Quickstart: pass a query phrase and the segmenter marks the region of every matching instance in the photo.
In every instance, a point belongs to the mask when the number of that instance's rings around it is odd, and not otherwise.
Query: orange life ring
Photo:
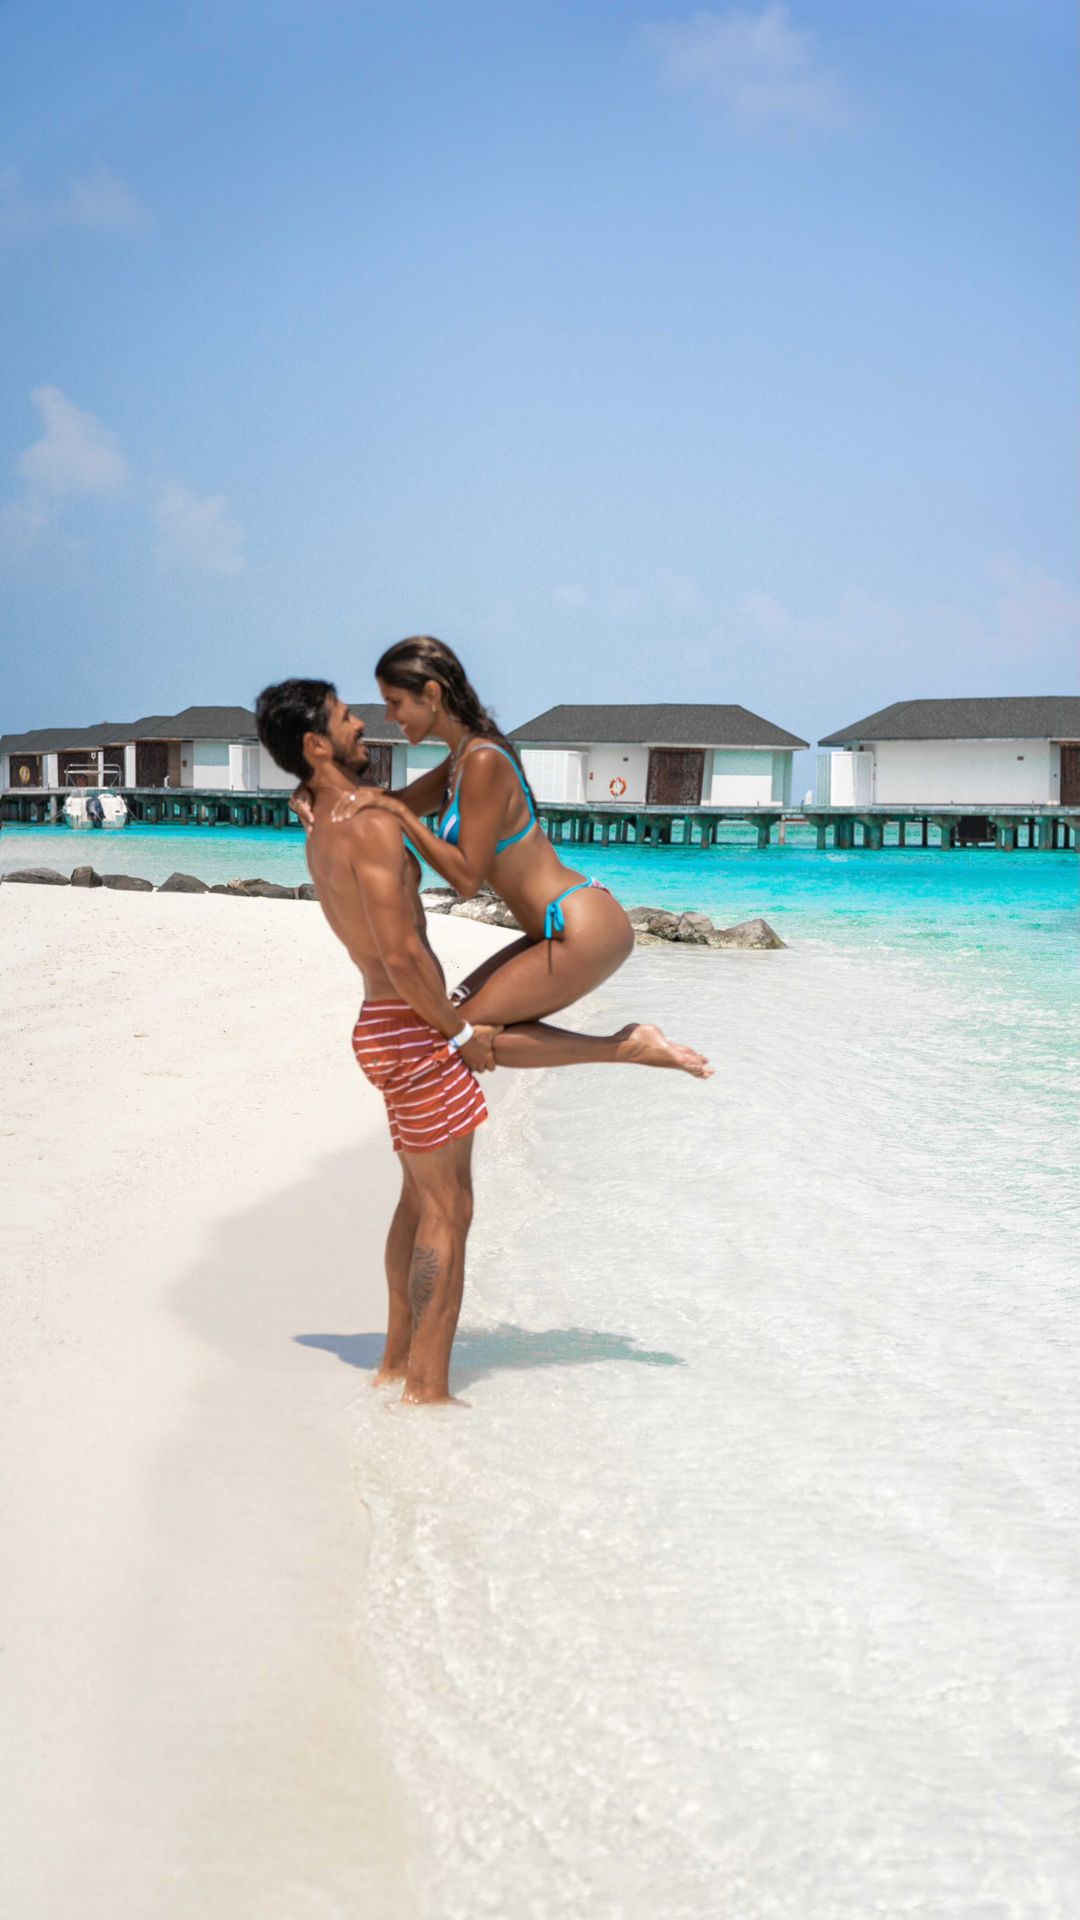
[[[627,780],[621,776],[614,776],[609,784],[609,791],[613,799],[617,799],[623,796],[627,789]]]

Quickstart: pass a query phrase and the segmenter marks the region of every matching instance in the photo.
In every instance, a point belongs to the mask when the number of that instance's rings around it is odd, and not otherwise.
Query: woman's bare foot
[[[630,1024],[619,1031],[614,1037],[621,1043],[620,1056],[629,1063],[683,1071],[694,1077],[705,1079],[712,1076],[714,1070],[703,1055],[690,1048],[670,1041],[656,1026],[641,1024]]]

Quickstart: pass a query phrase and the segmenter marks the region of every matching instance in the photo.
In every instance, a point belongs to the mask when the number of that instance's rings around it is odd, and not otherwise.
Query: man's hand
[[[457,1049],[466,1065],[474,1072],[479,1073],[492,1070],[496,1064],[494,1054],[495,1042],[498,1036],[504,1029],[500,1026],[476,1025],[469,1041]]]
[[[332,824],[341,824],[365,809],[374,806],[396,814],[402,820],[408,820],[408,810],[396,799],[381,787],[355,789],[344,793],[335,801],[330,817]]]

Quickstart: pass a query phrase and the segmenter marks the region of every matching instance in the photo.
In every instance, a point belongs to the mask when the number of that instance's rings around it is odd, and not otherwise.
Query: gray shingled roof
[[[0,753],[40,753],[84,747],[88,749],[104,746],[120,745],[130,738],[129,723],[101,723],[91,727],[46,728],[0,736]]]
[[[899,701],[820,740],[820,746],[841,746],[853,741],[917,741],[974,739],[1080,739],[1080,696],[1022,696]]]
[[[0,737],[0,752],[48,752],[73,748],[123,744],[132,741],[152,739],[180,740],[209,739],[234,741],[253,740],[257,737],[253,711],[237,706],[191,706],[174,715],[152,715],[133,721],[102,723],[89,727],[50,727]]]
[[[555,745],[645,744],[655,746],[802,748],[809,743],[738,705],[671,703],[622,705],[558,705],[511,731],[510,737],[515,743]]]
[[[364,721],[365,737],[373,743],[400,742],[406,738],[397,723],[387,719],[384,704],[378,703],[349,703],[351,713]]]
[[[156,715],[144,718],[134,723],[127,736],[131,740],[149,739],[241,741],[257,739],[257,733],[254,712],[241,706],[190,706],[171,716]]]
[[[0,736],[0,753],[38,753],[120,744],[149,739],[246,741],[258,738],[254,712],[241,706],[191,706],[174,715],[150,715],[134,721],[100,724],[88,727],[50,727]],[[351,705],[351,711],[364,720],[367,737],[373,742],[399,742],[405,738],[397,724],[387,720],[382,702]]]

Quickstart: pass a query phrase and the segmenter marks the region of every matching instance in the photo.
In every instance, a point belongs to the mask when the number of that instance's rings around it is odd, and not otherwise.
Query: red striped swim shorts
[[[411,1153],[433,1151],[476,1130],[488,1117],[487,1105],[475,1075],[443,1037],[402,1001],[365,1000],[352,1035],[353,1052],[366,1077],[384,1095],[394,1152]]]

